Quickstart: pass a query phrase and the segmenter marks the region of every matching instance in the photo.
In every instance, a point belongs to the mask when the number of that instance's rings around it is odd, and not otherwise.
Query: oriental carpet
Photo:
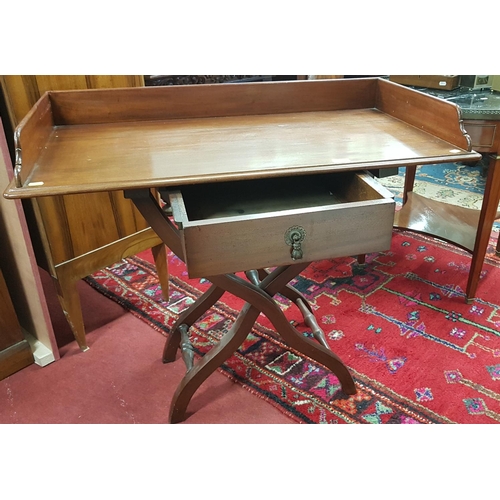
[[[282,342],[265,316],[260,315],[256,326],[239,349],[220,369],[227,376],[301,423],[392,423],[396,424],[437,423],[500,423],[500,259],[493,254],[497,236],[493,233],[475,301],[469,305],[463,300],[471,257],[468,253],[436,239],[408,232],[395,231],[390,251],[368,254],[364,266],[351,257],[313,263],[292,283],[309,301],[332,349],[350,369],[358,390],[355,396],[346,396],[341,391],[337,378],[327,370],[289,348]],[[180,313],[211,285],[205,280],[188,279],[184,263],[173,254],[169,254],[171,281],[170,301],[163,300],[154,267],[147,251],[100,271],[86,279],[91,285],[148,323],[154,329],[166,335]],[[243,304],[241,300],[227,293],[189,331],[197,356],[203,356],[229,330]],[[286,317],[305,335],[311,336],[296,306],[287,299],[277,296]]]

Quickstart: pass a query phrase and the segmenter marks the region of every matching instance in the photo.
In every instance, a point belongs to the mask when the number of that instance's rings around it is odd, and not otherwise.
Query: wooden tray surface
[[[420,111],[422,101],[456,114],[452,127],[459,128],[459,117],[453,106],[387,82],[382,82],[378,105],[387,112],[377,109],[375,100],[370,108],[250,114],[225,116],[105,122],[105,113],[99,118],[102,122],[81,124],[49,124],[48,114],[62,114],[60,102],[65,102],[74,95],[88,98],[108,95],[116,100],[117,93],[62,93],[53,100],[47,99],[24,127],[32,126],[29,137],[39,141],[37,150],[27,150],[31,164],[23,168],[25,177],[21,186],[10,185],[5,197],[27,197],[180,185],[185,184],[337,171],[471,160],[479,159],[479,155],[456,146],[431,134],[427,126],[415,126],[415,108],[434,128],[430,110]],[[217,86],[213,89],[203,89],[235,100],[240,93],[245,95],[244,106],[250,107],[249,91],[253,96],[266,95],[272,90],[275,96],[277,87],[239,87],[235,86]],[[343,82],[339,85],[333,81],[327,86],[284,86],[278,88],[293,90],[295,98],[302,95],[304,102],[312,89],[341,90],[369,84],[365,82]],[[126,97],[153,95],[134,88]],[[45,123],[45,136],[38,130],[35,118]],[[284,98],[275,108],[287,109]],[[198,89],[185,89],[195,97]],[[162,89],[162,95],[168,95],[170,89]],[[322,97],[321,107],[329,100]],[[411,114],[409,121],[400,118]],[[443,119],[440,111],[435,120]],[[300,105],[307,110],[307,102]]]

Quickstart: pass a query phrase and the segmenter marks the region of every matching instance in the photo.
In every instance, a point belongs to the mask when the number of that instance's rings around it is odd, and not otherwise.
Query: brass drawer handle
[[[302,259],[303,253],[301,245],[304,240],[306,236],[306,232],[303,227],[299,226],[291,226],[285,233],[285,243],[292,248],[290,248],[292,260],[297,260]]]

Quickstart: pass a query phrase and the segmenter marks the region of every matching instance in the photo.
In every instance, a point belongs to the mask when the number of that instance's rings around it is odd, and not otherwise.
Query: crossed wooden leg
[[[348,370],[342,362],[329,348],[317,324],[306,300],[301,294],[288,285],[288,282],[304,269],[308,264],[298,264],[278,268],[270,274],[263,270],[258,273],[264,278],[258,285],[231,274],[208,277],[213,286],[194,304],[179,317],[165,346],[164,362],[173,361],[178,348],[189,350],[189,346],[181,345],[183,334],[196,320],[217,301],[225,290],[247,301],[231,329],[216,346],[195,364],[187,367],[187,371],[175,393],[170,408],[170,423],[176,423],[184,419],[187,406],[198,387],[225,361],[231,356],[244,341],[261,312],[266,315],[286,343],[293,349],[330,369],[339,379],[343,391],[347,394],[356,394],[355,384]],[[280,293],[294,300],[315,332],[318,343],[305,337],[291,325],[273,298],[276,293]]]
[[[339,379],[343,392],[347,394],[356,394],[356,388],[349,371],[339,358],[329,349],[323,334],[315,319],[306,298],[287,284],[308,266],[308,262],[293,265],[279,267],[270,273],[263,270],[247,273],[249,281],[232,274],[206,277],[213,285],[191,306],[181,315],[175,324],[165,346],[163,356],[164,363],[173,361],[179,348],[188,369],[174,394],[170,411],[170,422],[175,423],[183,420],[190,400],[203,381],[230,357],[244,341],[261,312],[267,316],[283,339],[291,348],[330,369]],[[203,358],[194,363],[192,349],[189,343],[188,333],[189,327],[209,309],[226,291],[240,297],[246,302],[231,329]],[[177,256],[182,258],[183,252],[180,232],[174,225],[151,192],[145,188],[125,192],[161,239]],[[278,305],[273,298],[278,292],[296,303],[303,313],[306,323],[310,325],[318,342],[306,338],[291,325]]]

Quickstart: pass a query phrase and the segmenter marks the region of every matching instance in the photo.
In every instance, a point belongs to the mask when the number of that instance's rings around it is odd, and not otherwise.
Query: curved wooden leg
[[[264,280],[261,284],[263,289],[245,281],[234,275],[222,275],[209,278],[213,283],[242,298],[267,316],[283,339],[290,347],[323,365],[334,373],[339,380],[343,391],[347,394],[356,394],[356,388],[352,377],[347,368],[337,355],[323,346],[306,338],[291,325],[272,297],[283,285],[283,279],[289,279],[290,273],[295,274],[294,270],[295,266],[288,266],[275,275],[275,279]]]
[[[293,302],[297,305],[300,299],[310,312],[313,313],[312,307],[310,305],[306,297],[301,293],[288,284],[287,284],[276,293],[279,293]],[[259,276],[261,280],[265,279],[270,273],[264,269],[259,269]]]
[[[225,291],[213,284],[200,298],[181,314],[173,326],[164,346],[163,357],[163,363],[174,362],[181,340],[181,330],[178,328],[182,325],[187,325],[188,329],[193,324],[211,307],[218,301]]]
[[[297,306],[303,315],[304,321],[311,329],[314,338],[330,351],[330,348],[327,342],[323,331],[318,324],[311,306],[306,298],[299,292],[289,285],[288,284],[277,292],[293,301]],[[265,270],[259,270],[259,275],[263,278],[267,277],[270,273]]]
[[[243,342],[252,328],[256,320],[260,313],[260,311],[249,304],[245,304],[236,321],[231,329],[221,340],[218,345],[213,348],[189,371],[185,375],[174,394],[170,409],[170,414],[169,419],[170,423],[177,423],[184,420],[187,407],[193,395],[198,388],[208,377],[212,373],[227,359],[232,355]]]

